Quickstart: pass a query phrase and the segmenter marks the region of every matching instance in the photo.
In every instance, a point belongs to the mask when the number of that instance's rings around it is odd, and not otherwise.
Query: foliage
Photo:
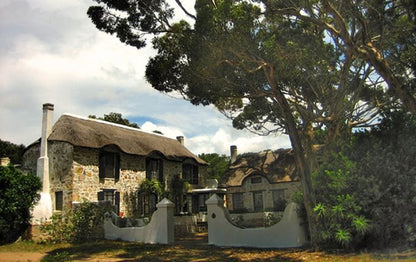
[[[73,210],[72,222],[74,227],[74,235],[73,242],[85,242],[93,240],[97,238],[97,230],[103,223],[104,209],[97,205],[93,203],[89,202],[84,202],[79,204],[79,206],[74,207]]]
[[[111,112],[108,114],[104,114],[104,117],[100,117],[97,119],[102,120],[109,122],[115,123],[131,127],[140,129],[140,127],[135,123],[130,123],[130,121],[128,119],[124,118],[123,117],[121,113],[117,113]],[[89,115],[89,118],[96,119],[98,118],[94,115]]]
[[[98,239],[100,238],[100,229],[103,223],[104,212],[104,208],[90,202],[86,201],[76,206],[71,209],[59,214],[55,214],[51,217],[51,221],[48,221],[41,225],[41,231],[49,236],[48,241],[54,243],[61,243],[70,242],[83,243]]]
[[[414,162],[416,158],[416,117],[400,111],[386,113],[380,124],[370,132],[358,134],[350,157],[357,163],[357,175],[352,182],[358,204],[362,207],[364,215],[372,220],[372,228],[366,241],[376,248],[392,246],[416,246],[416,217],[412,214],[416,214],[416,168]]]
[[[276,1],[264,0],[265,8],[272,16],[289,16],[296,20],[312,24],[325,31],[325,35],[340,51],[347,61],[354,61],[367,63],[366,67],[373,67],[376,73],[371,76],[372,81],[378,81],[379,76],[387,84],[390,90],[387,96],[400,99],[407,109],[416,115],[415,85],[416,65],[415,60],[416,32],[414,28],[416,21],[416,5],[411,1],[406,0],[388,1],[371,0],[367,1],[343,1],[339,0],[331,1],[327,0],[313,1],[288,1],[280,0]],[[378,103],[388,103],[388,100],[380,101]]]
[[[155,194],[159,197],[165,194],[164,189],[161,183],[161,182],[158,181],[154,179],[148,180],[149,179],[144,179],[141,183],[139,188],[140,192],[150,193]]]
[[[39,196],[37,192],[41,189],[41,180],[35,175],[29,174],[25,174],[11,165],[4,167],[0,165],[0,244],[10,243],[16,240],[28,227],[31,216],[30,212],[34,205],[39,200]]]
[[[175,175],[172,179],[169,186],[168,197],[170,199],[175,203],[175,215],[179,214],[184,211],[185,203],[187,202],[186,199],[186,194],[190,188],[190,184],[184,179],[179,176],[180,175]]]
[[[24,144],[18,145],[17,145],[7,141],[4,141],[0,139],[0,157],[9,157],[12,164],[21,164],[22,162],[23,153],[25,148]]]
[[[350,187],[353,177],[352,173],[356,170],[354,163],[341,153],[333,153],[324,158],[323,162],[318,170],[314,173],[313,180],[317,198],[317,205],[313,208],[317,215],[318,223],[317,233],[316,239],[319,245],[324,246],[353,247],[360,243],[364,235],[370,228],[369,221],[362,213],[362,209],[353,195],[356,189]]]
[[[55,244],[60,243],[67,243],[73,241],[74,230],[74,226],[72,222],[73,216],[73,211],[65,211],[67,212],[54,214],[50,217],[50,221],[45,222],[40,225],[40,231],[48,236],[47,238],[41,241],[44,241]]]
[[[314,209],[317,215],[321,245],[329,246],[334,243],[346,247],[360,247],[383,248],[395,246],[412,247],[416,246],[416,220],[413,215],[416,211],[416,169],[414,163],[416,156],[416,121],[414,116],[401,111],[393,111],[384,114],[379,124],[370,131],[354,134],[352,142],[337,148],[341,151],[323,158],[319,169],[314,175],[314,186],[317,197],[317,204]]]
[[[204,153],[197,156],[199,157],[208,163],[209,163],[209,165],[207,169],[208,177],[214,179],[220,180],[221,177],[225,172],[228,169],[230,161],[230,157],[225,155],[220,155],[216,153],[212,153],[208,154]]]
[[[154,88],[162,92],[179,94],[195,105],[213,105],[233,121],[233,126],[238,129],[246,128],[256,133],[264,135],[283,132],[288,134],[293,148],[304,195],[305,209],[308,216],[310,231],[314,231],[314,213],[312,209],[315,202],[311,176],[315,167],[313,143],[319,139],[325,145],[332,145],[342,138],[349,138],[352,128],[368,124],[379,112],[381,106],[390,107],[398,101],[410,111],[416,114],[416,106],[414,94],[414,51],[415,6],[408,1],[363,1],[355,3],[344,1],[273,1],[265,0],[252,1],[196,0],[195,5],[196,16],[187,14],[192,19],[192,24],[185,21],[171,23],[172,11],[164,1],[155,1],[145,7],[141,1],[109,0],[95,0],[101,5],[89,8],[88,14],[99,30],[116,35],[123,42],[139,48],[144,46],[143,36],[149,34],[154,37],[152,42],[157,54],[149,60],[146,70],[146,78]],[[337,238],[341,242],[350,237],[345,231],[339,231]],[[388,84],[388,93],[382,84]],[[325,130],[325,137],[320,131]]]

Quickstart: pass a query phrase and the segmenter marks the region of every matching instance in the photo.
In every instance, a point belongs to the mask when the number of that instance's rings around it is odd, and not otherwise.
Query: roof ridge
[[[136,128],[120,124],[103,120],[99,119],[97,119],[81,116],[74,114],[68,113],[64,113],[60,116],[68,116],[84,120],[91,121],[114,126],[126,129],[143,133],[169,139],[176,141],[175,139],[159,134],[142,130],[140,128]]]

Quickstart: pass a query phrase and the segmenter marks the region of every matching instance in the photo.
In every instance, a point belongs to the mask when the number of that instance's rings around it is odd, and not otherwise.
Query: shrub
[[[317,199],[317,205],[313,208],[317,216],[317,230],[315,236],[318,245],[325,247],[353,247],[358,245],[366,233],[369,229],[369,220],[363,216],[362,208],[358,204],[358,202],[352,194],[355,193],[355,189],[350,187],[355,167],[354,163],[341,153],[332,153],[325,157],[322,164],[313,175],[315,192]]]
[[[9,243],[15,241],[26,230],[29,225],[30,219],[31,217],[30,210],[39,199],[38,190],[41,190],[41,180],[35,175],[29,174],[25,174],[10,165],[5,167],[0,166],[0,244]]]
[[[101,234],[100,230],[103,223],[105,209],[91,202],[86,201],[73,207],[73,209],[68,210],[60,214],[55,214],[51,217],[51,221],[45,222],[41,227],[41,231],[49,236],[48,241],[53,243],[74,242],[80,243],[98,239],[101,238]]]

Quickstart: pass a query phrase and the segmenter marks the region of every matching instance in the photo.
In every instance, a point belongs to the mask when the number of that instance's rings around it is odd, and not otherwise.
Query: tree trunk
[[[304,203],[308,222],[308,226],[311,244],[315,245],[314,237],[316,230],[316,221],[313,209],[315,205],[315,198],[312,186],[312,158],[309,156],[312,152],[311,143],[305,143],[307,148],[302,143],[302,138],[296,124],[296,122],[289,105],[282,92],[276,88],[275,92],[277,100],[286,120],[286,127],[294,153],[298,175],[300,176],[302,187]],[[308,134],[304,134],[306,139],[309,140]]]

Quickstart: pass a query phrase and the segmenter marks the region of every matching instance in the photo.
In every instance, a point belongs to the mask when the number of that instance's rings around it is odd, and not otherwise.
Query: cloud
[[[70,113],[82,116],[94,115],[101,116],[110,112],[120,112],[132,122],[136,119],[144,122],[142,128],[149,131],[159,130],[172,139],[179,135],[185,136],[185,145],[196,154],[213,152],[228,154],[230,144],[237,144],[239,152],[258,151],[268,148],[288,147],[287,141],[281,137],[259,137],[248,132],[233,129],[230,121],[211,106],[194,106],[185,100],[171,97],[158,92],[145,81],[144,72],[147,60],[156,53],[150,46],[140,50],[124,45],[115,37],[101,32],[96,29],[86,14],[89,5],[94,5],[94,1],[74,0],[2,0],[0,4],[0,92],[0,139],[27,145],[40,137],[42,103],[49,102],[55,104],[55,121],[62,113]],[[193,1],[186,1],[185,5],[192,10]],[[183,13],[177,18],[186,18]],[[177,5],[171,0],[172,7]]]

